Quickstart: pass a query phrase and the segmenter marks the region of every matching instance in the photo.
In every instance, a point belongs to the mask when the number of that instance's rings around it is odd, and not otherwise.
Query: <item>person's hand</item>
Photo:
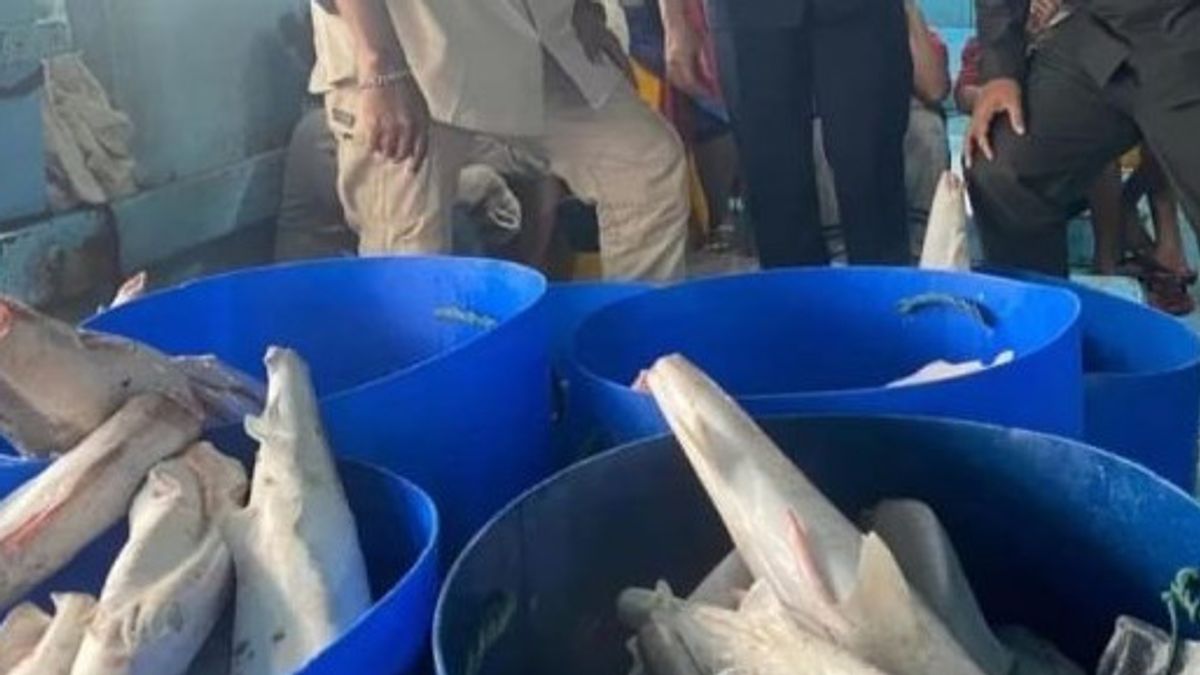
[[[685,24],[666,30],[664,50],[667,80],[674,86],[685,93],[695,96],[703,96],[708,92],[704,82],[711,76],[712,68],[708,61],[701,38],[690,26]]]
[[[1027,31],[1035,35],[1043,30],[1059,12],[1062,6],[1062,0],[1031,0],[1029,16],[1027,22]]]
[[[964,163],[970,168],[975,151],[980,151],[989,160],[995,159],[990,135],[995,118],[1007,114],[1010,125],[1017,134],[1024,135],[1026,131],[1024,117],[1022,94],[1020,84],[1013,78],[1000,78],[988,82],[980,89],[964,145]]]
[[[622,47],[619,40],[608,27],[604,8],[592,0],[576,0],[574,7],[572,19],[573,26],[587,57],[597,63],[606,58],[619,68],[630,82],[634,81],[632,63]]]
[[[417,170],[425,160],[428,151],[429,111],[423,94],[412,77],[408,76],[401,80],[378,87],[368,87],[360,90],[357,122],[363,140],[367,143],[372,150],[395,162],[410,160],[413,171]]]
[[[924,24],[923,16],[919,8],[914,0],[905,0],[904,5],[910,33],[914,26]]]

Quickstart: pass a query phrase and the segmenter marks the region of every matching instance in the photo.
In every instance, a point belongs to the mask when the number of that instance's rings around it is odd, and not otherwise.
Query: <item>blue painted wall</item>
[[[43,173],[43,139],[41,134],[22,130],[40,130],[41,108],[40,88],[20,95],[0,95],[0,223],[6,219],[24,217],[39,213],[46,208],[46,194]],[[37,67],[32,65],[24,69],[12,68],[0,69],[0,92],[24,78]]]
[[[0,3],[0,24],[18,24],[30,22],[37,17],[37,7],[32,0],[6,0]]]
[[[153,186],[231,165],[253,155],[284,146],[296,119],[307,74],[289,57],[277,26],[281,16],[304,7],[307,0],[66,0],[76,43],[118,107],[130,115],[136,127],[135,150],[144,184]]]
[[[7,219],[30,216],[44,210],[46,201],[42,175],[43,140],[40,133],[33,133],[40,125],[40,86],[25,87],[38,70],[37,50],[30,48],[33,36],[28,30],[39,11],[33,0],[0,0],[0,223]]]
[[[0,290],[45,307],[112,286],[122,275],[147,267],[154,269],[200,245],[248,230],[267,232],[277,210],[283,148],[300,110],[307,75],[291,57],[277,26],[281,17],[305,7],[307,0],[65,0],[75,43],[117,107],[130,115],[135,127],[135,149],[143,191],[104,210],[88,210],[53,218],[0,223]],[[32,181],[29,194],[44,194],[41,164],[30,160],[41,152],[30,150],[19,159],[0,133],[0,168],[9,167]],[[0,16],[10,24],[31,20],[30,7],[44,0],[0,0]],[[36,113],[3,128],[9,139],[41,140],[40,124]]]
[[[974,0],[919,0],[919,4],[931,24],[940,28],[954,28],[969,29],[974,27]]]

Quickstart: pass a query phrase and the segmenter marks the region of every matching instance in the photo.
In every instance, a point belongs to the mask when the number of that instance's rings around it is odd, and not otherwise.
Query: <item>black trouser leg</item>
[[[1067,271],[1065,224],[1081,203],[1105,166],[1139,141],[1139,132],[1133,120],[1082,69],[1069,53],[1057,49],[1054,37],[1032,58],[1024,91],[1028,133],[1020,137],[1013,132],[1007,118],[997,120],[992,136],[997,158],[992,162],[977,154],[967,176],[973,206],[989,262],[1065,276]]]
[[[765,267],[828,264],[829,256],[821,231],[815,180],[812,129],[813,95],[810,32],[807,28],[758,29],[739,27],[718,37],[725,88],[735,119],[735,130],[748,198],[748,211],[754,226],[761,264]]]
[[[1164,105],[1161,101],[1149,100],[1137,106],[1136,117],[1147,144],[1158,158],[1161,166],[1171,182],[1193,226],[1200,225],[1200,99],[1192,102],[1175,105]]]
[[[813,27],[814,71],[817,110],[821,118],[825,149],[835,177],[841,226],[844,233],[849,261],[858,264],[908,264],[911,260],[908,241],[907,204],[904,159],[904,138],[907,130],[913,77],[903,2],[899,0],[887,0],[845,19],[819,22]]]

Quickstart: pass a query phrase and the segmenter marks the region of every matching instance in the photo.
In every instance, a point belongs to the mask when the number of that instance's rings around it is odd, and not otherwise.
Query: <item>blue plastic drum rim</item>
[[[165,312],[164,303],[174,300],[185,307],[201,296],[201,305],[220,305],[226,302],[215,296],[235,294],[241,289],[265,278],[277,280],[310,274],[366,276],[391,272],[407,275],[443,272],[450,270],[476,272],[477,284],[493,284],[502,279],[518,287],[512,295],[512,309],[502,318],[473,315],[468,306],[460,315],[448,316],[442,320],[464,323],[466,335],[452,344],[433,351],[414,361],[399,360],[396,366],[344,389],[322,393],[321,400],[323,408],[342,405],[375,388],[382,388],[402,378],[419,377],[437,367],[448,359],[461,359],[478,351],[489,337],[514,325],[524,325],[534,317],[535,309],[544,298],[548,284],[540,273],[514,263],[483,259],[411,256],[407,257],[319,260],[245,269],[186,282],[181,285],[156,291],[115,309],[92,317],[83,323],[82,328],[105,330],[125,328],[139,316],[149,315],[158,320]],[[0,465],[30,461],[15,455],[7,444],[0,439]],[[266,344],[258,354],[246,354],[243,368],[258,373]],[[299,354],[307,359],[312,359],[302,347]],[[318,363],[314,368],[314,377],[320,376]],[[287,342],[287,336],[279,336],[279,343]],[[213,352],[212,346],[200,352]],[[482,325],[469,325],[473,321]]]
[[[604,281],[600,282],[583,281],[551,284],[543,302],[547,312],[550,335],[549,344],[553,382],[551,413],[553,421],[552,442],[556,456],[569,460],[574,459],[579,450],[587,446],[589,421],[579,419],[578,411],[571,405],[572,389],[580,377],[569,355],[575,334],[583,322],[594,313],[616,302],[647,292],[655,287],[645,283]]]
[[[1118,382],[1122,380],[1182,373],[1200,367],[1200,336],[1180,320],[1162,312],[1118,296],[1071,280],[1045,276],[1034,272],[989,267],[981,269],[981,273],[992,275],[1001,278],[1012,279],[1066,289],[1085,297],[1082,306],[1086,306],[1088,299],[1122,307],[1126,311],[1136,314],[1140,320],[1154,327],[1154,331],[1160,335],[1169,337],[1159,338],[1160,343],[1167,339],[1180,343],[1173,349],[1165,354],[1162,350],[1146,349],[1139,339],[1130,339],[1130,345],[1140,347],[1139,354],[1157,362],[1151,365],[1121,370],[1098,369],[1085,371],[1085,377],[1090,380]]]
[[[573,281],[550,283],[543,302],[550,310],[551,348],[555,361],[560,361],[570,349],[579,326],[594,313],[614,303],[654,289],[651,284],[631,282],[592,281]]]
[[[1138,461],[1188,491],[1196,487],[1197,439],[1200,434],[1200,337],[1182,321],[1152,308],[1073,281],[1024,271],[987,268],[988,273],[1070,290],[1080,298],[1083,310],[1081,321],[1085,392],[1085,441]]]
[[[397,272],[426,274],[448,270],[465,270],[479,272],[480,279],[490,275],[492,284],[498,278],[517,279],[523,287],[515,297],[521,298],[503,320],[472,312],[470,308],[446,307],[445,321],[457,321],[480,329],[468,336],[421,358],[407,362],[392,370],[321,396],[322,402],[351,396],[395,378],[409,376],[440,360],[469,349],[493,330],[528,314],[543,298],[550,284],[540,272],[519,264],[495,259],[448,256],[417,256],[413,255],[309,260],[246,268],[188,281],[178,285],[154,291],[121,306],[93,316],[80,324],[84,328],[105,331],[110,324],[173,296],[185,296],[225,287],[227,293],[261,278],[294,276],[312,272],[329,273],[340,270],[348,274],[366,275],[394,268]],[[257,370],[261,356],[255,356],[253,365]],[[455,309],[463,309],[462,314],[454,315]]]
[[[370,667],[372,663],[362,663],[356,640],[361,640],[359,633],[374,632],[376,639],[385,639],[390,660],[398,663],[405,673],[417,673],[417,667],[427,648],[424,639],[414,639],[414,630],[428,633],[439,587],[438,543],[440,539],[440,519],[436,505],[431,497],[418,486],[384,467],[352,459],[343,459],[338,463],[377,473],[403,487],[403,495],[414,509],[409,524],[416,523],[423,543],[412,564],[383,595],[375,599],[370,610],[358,618],[337,641],[318,654],[299,671],[296,675],[336,675],[347,671],[347,667]],[[397,626],[390,620],[396,611],[408,613],[406,625]],[[390,625],[375,625],[377,619]]]
[[[988,369],[993,372],[1008,369],[1042,349],[1060,341],[1078,324],[1082,309],[1078,298],[1069,292],[1022,281],[981,274],[921,270],[910,268],[860,266],[837,268],[803,268],[766,271],[697,280],[647,292],[612,304],[590,316],[577,330],[570,348],[570,358],[584,380],[601,387],[615,387],[649,402],[649,397],[631,389],[633,378],[621,383],[599,371],[587,353],[599,348],[588,342],[593,334],[601,333],[598,327],[610,327],[615,317],[627,312],[638,303],[668,303],[673,295],[697,294],[731,285],[753,285],[779,292],[774,285],[788,279],[810,287],[831,280],[839,282],[861,279],[873,279],[877,281],[927,279],[927,293],[952,295],[957,287],[970,285],[1015,291],[1020,290],[1040,296],[1053,305],[1056,313],[1054,330],[1043,332],[1039,339],[1018,352],[1012,363]],[[850,397],[878,392],[883,386],[853,386],[844,388],[740,393],[735,386],[730,393],[749,406],[762,405],[770,409],[773,402],[816,400],[835,395]],[[941,387],[945,382],[933,382],[905,387],[906,393]],[[986,307],[988,298],[964,297],[968,301],[979,301]],[[896,373],[896,378],[908,373]],[[904,297],[917,295],[909,292]]]
[[[1108,535],[1110,525],[1119,525],[1127,534],[1140,532],[1140,525],[1157,529],[1188,528],[1200,535],[1200,505],[1188,494],[1139,465],[1119,455],[1066,438],[969,421],[932,417],[887,415],[787,415],[759,419],[771,434],[791,432],[836,435],[837,428],[860,428],[885,440],[889,429],[936,439],[944,445],[946,435],[957,436],[953,442],[965,446],[952,456],[962,458],[960,470],[980,474],[993,465],[1001,467],[1007,481],[1028,474],[1021,462],[1036,456],[1040,468],[1062,464],[1062,470],[1054,472],[1056,489],[1043,489],[1037,499],[1040,505],[1052,502],[1074,508],[1097,496],[1124,497],[1120,504],[1095,503],[1072,515],[1072,526],[1092,538],[1107,538],[1109,558],[1104,565],[1136,569],[1142,576],[1153,575],[1153,580],[1137,579],[1139,608],[1130,612],[1165,626],[1166,616],[1159,595],[1180,567],[1200,563],[1200,536],[1180,536],[1170,542],[1173,557],[1170,561],[1152,547]],[[460,593],[465,597],[478,590],[479,579],[470,579],[472,586],[461,589],[467,569],[482,570],[474,558],[497,536],[512,535],[502,527],[510,520],[520,520],[522,507],[554,493],[571,494],[570,486],[606,464],[620,462],[619,469],[670,452],[681,455],[670,435],[639,440],[598,454],[569,467],[527,491],[501,511],[467,545],[445,578],[434,617],[433,634],[434,659],[439,675],[456,675],[447,656],[449,606]],[[1008,457],[1008,445],[1023,448],[1018,462]],[[1175,517],[1139,523],[1138,517],[1151,518],[1169,511]],[[937,490],[969,491],[969,486],[947,484]],[[883,498],[925,498],[919,494],[887,494]],[[624,579],[628,584],[652,584],[652,579]],[[1064,566],[1055,561],[1056,551],[1045,552],[1056,569]],[[1095,635],[1078,639],[1093,649]],[[1044,473],[1021,481],[1023,490]],[[1084,476],[1072,473],[1072,467],[1087,466]],[[972,577],[977,596],[985,584]],[[1109,631],[1117,616],[1103,617]],[[1103,598],[1104,590],[1089,587],[1087,591]],[[1089,549],[1077,552],[1075,557],[1088,558]],[[711,528],[722,529],[713,513]],[[658,570],[654,574],[670,576],[673,570]],[[1018,501],[1024,494],[1012,494],[1008,499]],[[952,539],[960,538],[947,523]],[[1128,596],[1131,589],[1121,587],[1121,595]],[[1144,539],[1153,540],[1157,534],[1143,534]],[[1081,578],[1089,576],[1087,570],[1079,570]],[[522,547],[521,557],[533,552]],[[985,502],[967,508],[986,508]],[[1058,541],[1058,545],[1069,546],[1071,541]],[[610,603],[610,611],[615,618],[615,605]],[[946,524],[946,514],[936,509]],[[726,534],[719,535],[730,547]],[[712,510],[704,496],[705,508]]]
[[[441,544],[447,556],[457,551],[483,520],[520,491],[563,465],[550,451],[550,376],[544,313],[538,309],[548,288],[544,276],[528,268],[503,261],[448,257],[391,257],[304,262],[232,273],[140,299],[92,321],[88,326],[138,338],[168,353],[214,353],[232,366],[262,377],[262,356],[269,344],[293,348],[308,362],[328,435],[336,454],[364,459],[400,472],[435,497],[441,517]]]
[[[332,675],[345,672],[374,672],[368,668],[378,661],[405,673],[412,672],[427,652],[426,640],[439,586],[438,565],[439,515],[432,498],[416,485],[385,468],[353,459],[337,459],[339,475],[351,487],[361,487],[364,483],[386,485],[386,495],[365,495],[348,488],[347,495],[352,504],[360,504],[355,514],[362,540],[368,535],[376,539],[396,534],[379,530],[390,524],[362,517],[363,502],[386,497],[387,503],[370,508],[381,508],[403,522],[416,545],[412,557],[398,575],[398,564],[382,573],[397,577],[381,594],[373,593],[373,606],[355,621],[337,641],[318,654],[298,672],[308,675]],[[90,591],[98,591],[108,573],[108,568],[125,535],[125,518],[88,546],[61,571],[29,594],[29,598],[44,599],[48,591],[86,588]],[[0,472],[6,485],[17,486],[39,474],[46,463],[26,462],[0,465]],[[367,555],[369,573],[380,563]],[[364,552],[375,550],[370,541],[363,541]],[[230,455],[246,460],[240,448]],[[372,578],[372,589],[377,589],[376,579]]]

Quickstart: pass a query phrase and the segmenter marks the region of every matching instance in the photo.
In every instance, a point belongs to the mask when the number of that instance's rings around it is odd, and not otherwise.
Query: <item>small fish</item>
[[[899,565],[882,539],[874,532],[864,537],[858,574],[859,582],[854,591],[839,607],[849,629],[835,640],[854,654],[894,675],[1006,675],[986,671],[974,661],[949,630],[909,585]]]
[[[293,351],[272,346],[267,353],[268,391],[266,407],[260,416],[245,419],[246,432],[259,442],[247,508],[232,512],[224,521],[223,533],[232,553],[236,575],[236,603],[232,673],[236,675],[272,675],[296,671],[346,630],[371,606],[371,596],[355,523],[324,432],[307,364]]]
[[[736,403],[699,369],[679,355],[661,358],[648,373],[647,384],[688,459],[720,515],[743,560],[757,579],[766,583],[800,628],[893,675],[981,675],[985,673],[967,654],[933,612],[909,586],[886,544],[875,534],[864,536],[806,477]]]
[[[731,609],[736,607],[742,596],[750,588],[754,581],[753,575],[736,550],[729,554],[702,580],[688,597],[690,601]]]
[[[704,675],[710,671],[707,664],[698,662],[691,652],[678,631],[679,615],[683,605],[666,582],[660,581],[654,589],[634,588],[625,589],[617,599],[617,615],[622,624],[633,631],[636,635],[627,643],[634,660],[630,675],[641,673],[648,675]]]
[[[855,570],[863,535],[791,462],[738,405],[709,378],[681,355],[661,358],[646,375],[645,382],[726,525],[744,562],[758,579],[770,579],[783,603],[803,612],[814,602],[813,585],[828,586],[838,599],[847,596],[856,584]],[[814,555],[811,560],[797,561],[793,535],[796,516],[804,519],[803,533]]]
[[[184,450],[200,433],[200,421],[188,410],[157,394],[135,395],[80,444],[0,502],[0,608],[11,604],[67,564],[79,551],[125,516],[131,499],[154,464]]]
[[[22,661],[33,653],[51,623],[51,617],[34,604],[26,602],[16,606],[9,612],[0,625],[0,675],[6,675]]]
[[[71,670],[87,627],[92,617],[95,606],[95,599],[89,595],[74,593],[59,593],[50,595],[56,611],[35,650],[5,675],[70,675]]]
[[[71,675],[178,675],[186,671],[216,623],[232,589],[232,560],[219,531],[219,520],[243,502],[247,486],[246,474],[238,462],[223,455],[208,443],[197,443],[181,456],[162,462],[152,470],[130,509],[130,537],[109,571],[96,612]]]
[[[767,584],[759,583],[750,589],[738,610],[734,611],[686,601],[674,600],[671,607],[656,614],[660,622],[670,627],[701,673],[752,673],[756,675],[794,675],[799,672],[809,675],[886,675],[884,671],[874,666],[837,644],[800,627]]]
[[[968,271],[971,267],[970,251],[967,227],[966,196],[963,180],[952,171],[946,171],[940,177],[927,224],[920,263],[921,269],[935,269],[957,271]]]
[[[690,656],[685,657],[682,643],[669,627],[654,613],[668,606],[674,595],[667,582],[661,580],[654,590],[631,588],[622,592],[617,601],[618,617],[624,625],[638,634],[631,641],[631,650],[635,657],[635,672],[645,663],[650,675],[665,675],[672,673],[691,675],[693,669],[698,668]],[[702,580],[688,597],[688,602],[735,610],[755,580],[738,553],[734,549]]]
[[[641,629],[643,625],[650,621],[654,612],[669,608],[676,597],[669,584],[661,580],[653,589],[639,588],[635,587],[625,589],[617,598],[617,615],[622,624],[635,632]]]
[[[134,394],[153,392],[170,399],[201,418],[211,417],[219,422],[261,406],[261,387],[244,376],[233,376],[228,368],[204,360],[198,365],[186,360],[174,360],[144,345],[121,337],[80,330],[33,310],[12,299],[0,296],[0,431],[22,454],[44,458],[67,452],[106,420]]]
[[[992,675],[1005,675],[1012,670],[1014,660],[1012,655],[992,632],[975,597],[951,542],[933,510],[924,503],[913,500],[885,500],[874,508],[867,522],[868,529],[879,535],[888,546],[901,568],[908,583],[942,620],[958,642],[984,671]]]
[[[644,671],[652,675],[705,675],[707,671],[699,666],[669,621],[662,620],[661,614],[653,614],[647,622],[638,630],[637,637],[638,655]]]

